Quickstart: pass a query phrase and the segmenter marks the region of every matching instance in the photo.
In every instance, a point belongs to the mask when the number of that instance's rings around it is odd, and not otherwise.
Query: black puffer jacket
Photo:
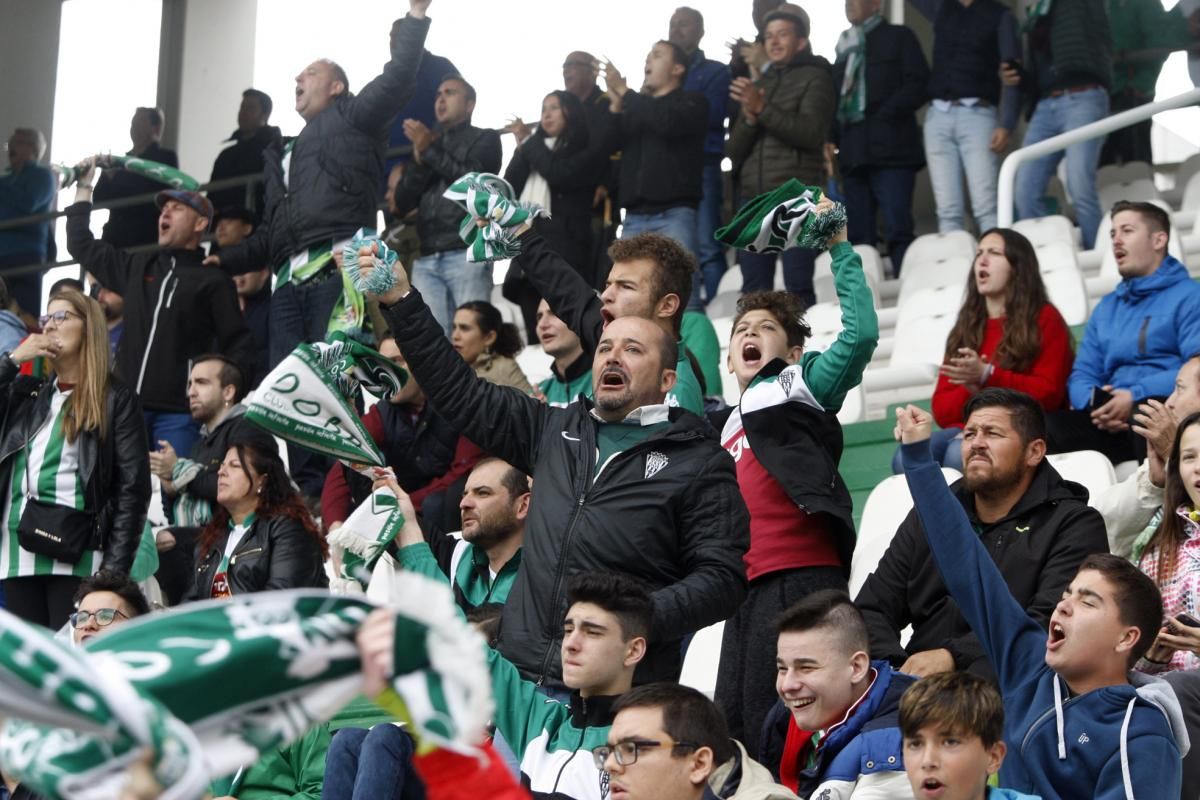
[[[421,153],[420,163],[411,162],[395,190],[395,204],[400,215],[404,216],[414,208],[418,209],[417,226],[422,255],[466,249],[458,232],[465,213],[458,204],[441,196],[450,184],[470,172],[499,173],[502,155],[499,133],[494,130],[477,128],[467,122],[440,132],[434,142]]]
[[[230,591],[234,594],[293,588],[325,588],[328,584],[320,546],[315,538],[293,519],[278,516],[256,519],[238,544],[230,559],[227,570]],[[221,563],[228,533],[216,541],[210,550],[201,558],[197,548],[195,580],[186,600],[209,599],[213,582]]]
[[[975,513],[973,496],[960,479],[952,488],[1017,601],[1035,619],[1045,623],[1083,559],[1090,554],[1109,552],[1104,523],[1100,513],[1087,505],[1088,491],[1078,484],[1064,480],[1049,463],[1042,462],[1024,496],[1004,518],[992,524],[981,523]],[[872,658],[887,660],[899,668],[911,653],[943,648],[950,650],[957,669],[971,671],[994,680],[994,672],[978,640],[951,597],[931,556],[921,522],[915,509],[902,522],[875,571],[866,580],[855,601],[865,617],[869,632]],[[914,632],[906,648],[900,645],[899,632],[911,624]]]
[[[439,413],[485,451],[534,476],[535,488],[525,531],[521,569],[506,601],[500,628],[500,651],[530,679],[558,681],[562,673],[559,658],[567,578],[582,571],[620,572],[643,580],[653,590],[655,617],[649,653],[638,669],[637,682],[678,679],[681,637],[731,615],[745,597],[746,581],[742,559],[749,542],[749,517],[737,485],[734,462],[717,440],[716,432],[697,415],[671,408],[669,427],[617,455],[595,478],[599,423],[585,401],[554,409],[509,387],[499,387],[477,378],[452,348],[417,290],[383,311],[412,372]]]
[[[280,129],[275,126],[264,125],[248,137],[240,129],[235,131],[228,141],[232,142],[219,153],[214,163],[211,180],[216,181],[261,173],[264,168],[264,153],[269,146],[280,144],[282,137]],[[257,215],[261,215],[265,204],[265,186],[260,182],[252,191],[252,201],[247,203],[247,186],[235,186],[224,189],[210,190],[207,195],[217,213],[227,207],[246,207]]]
[[[245,242],[221,251],[221,266],[231,274],[240,274],[270,266],[277,269],[288,257],[310,246],[350,237],[360,227],[375,228],[389,124],[414,91],[416,75],[430,21],[406,17],[393,23],[390,45],[391,58],[381,74],[365,85],[357,95],[346,93],[309,121],[294,142],[286,186],[283,177],[281,143],[269,145],[263,157],[266,194],[263,222]]]
[[[79,440],[80,475],[85,487],[85,508],[97,514],[97,529],[91,548],[103,551],[101,568],[127,574],[132,565],[143,529],[151,492],[147,442],[142,412],[137,397],[117,378],[109,380],[106,402],[107,435],[102,440],[93,433],[83,432]],[[47,418],[53,393],[48,381],[19,375],[18,366],[5,356],[0,358],[0,404],[4,407],[3,426],[0,430],[0,487],[10,487],[12,456],[25,448]]]

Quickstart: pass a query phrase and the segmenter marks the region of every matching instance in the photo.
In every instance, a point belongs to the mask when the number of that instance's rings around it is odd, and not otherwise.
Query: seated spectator
[[[121,249],[154,243],[159,235],[159,215],[152,199],[145,202],[111,209],[101,237],[104,242]],[[135,111],[130,124],[130,136],[133,147],[125,154],[177,168],[179,164],[176,152],[162,146],[161,141],[165,125],[165,116],[161,108],[139,107]],[[99,204],[141,195],[152,195],[164,187],[161,182],[125,169],[105,169],[94,187],[94,201]],[[92,173],[78,175],[79,188],[87,187],[90,196]]]
[[[645,79],[640,91],[631,90],[626,80],[612,63],[606,64],[605,77],[613,120],[608,150],[620,150],[620,200],[625,211],[622,239],[651,231],[673,239],[694,257],[697,252],[697,208],[701,200],[705,142],[708,128],[708,102],[703,94],[684,90],[689,60],[680,47],[664,40],[655,43],[645,61]],[[686,305],[692,291],[690,282],[681,302]]]
[[[24,323],[11,309],[13,302],[3,278],[0,278],[0,353],[11,353],[29,333]]]
[[[553,313],[547,301],[543,298],[539,302],[537,310],[537,336],[545,354],[553,358],[551,369],[552,375],[538,385],[537,390],[547,403],[555,407],[565,407],[579,398],[580,394],[592,398],[591,356],[584,351],[578,336],[568,328],[564,322]]]
[[[1001,782],[1017,790],[1052,797],[1114,797],[1137,792],[1145,797],[1180,797],[1181,743],[1187,739],[1175,693],[1160,682],[1132,681],[1129,670],[1151,646],[1161,621],[1162,599],[1153,582],[1121,557],[1095,553],[1083,561],[1055,608],[1048,626],[1029,617],[1014,597],[930,455],[928,443],[933,421],[929,414],[914,406],[897,410],[897,435],[904,445],[905,472],[939,572],[995,668],[1004,705],[1012,712],[1004,728],[1010,754],[1001,771]]]
[[[160,479],[164,497],[170,504],[172,528],[157,535],[160,563],[156,576],[168,605],[177,605],[192,585],[194,548],[201,529],[213,518],[217,503],[219,469],[232,441],[247,423],[242,418],[246,409],[240,402],[245,395],[244,380],[238,367],[218,354],[203,354],[193,362],[188,384],[189,405],[193,419],[200,424],[200,437],[186,457],[180,457],[168,443],[149,453],[150,470]]]
[[[379,447],[402,489],[409,495],[414,506],[437,530],[460,530],[461,524],[458,514],[459,492],[448,498],[443,497],[451,487],[457,486],[483,456],[483,452],[469,440],[462,436],[429,404],[418,380],[411,375],[401,391],[387,401],[374,404],[361,419],[365,428]],[[337,462],[328,471],[321,497],[322,524],[330,529],[340,525],[371,492],[371,481],[356,471]],[[403,368],[408,367],[393,336],[387,335],[381,340],[377,351]],[[443,505],[453,507],[453,514],[443,510]]]
[[[540,125],[534,130],[517,118],[504,130],[514,135],[518,145],[504,175],[521,201],[538,204],[552,216],[536,218],[534,227],[589,285],[595,285],[595,275],[590,263],[592,255],[592,204],[596,188],[602,180],[608,161],[604,153],[591,145],[588,124],[582,101],[570,92],[561,90],[549,93],[543,101]],[[527,331],[533,332],[536,326],[536,310],[540,296],[523,274],[520,255],[512,260],[504,282],[504,296],[521,307]]]
[[[7,611],[29,622],[57,630],[72,611],[72,597],[82,578],[102,569],[128,575],[134,561],[150,497],[150,478],[145,455],[147,447],[141,410],[134,392],[109,373],[107,338],[101,309],[94,300],[71,290],[53,296],[40,322],[41,333],[28,335],[14,350],[0,358],[0,407],[4,408],[2,475],[3,500],[0,504],[0,575],[3,579]],[[40,358],[48,360],[49,377],[35,378],[18,374],[22,364]],[[44,541],[37,530],[67,533],[56,543]]]
[[[1080,562],[1091,554],[1108,552],[1101,515],[1089,506],[1086,488],[1064,479],[1045,459],[1045,422],[1041,407],[1029,396],[1011,389],[989,388],[976,393],[965,406],[966,424],[961,445],[964,476],[951,490],[1017,604],[1044,627]],[[872,657],[888,660],[901,671],[922,676],[944,671],[967,670],[991,679],[1000,666],[989,662],[984,644],[965,618],[929,556],[928,522],[915,509],[905,517],[875,570],[867,578],[856,599],[869,627]],[[901,631],[911,624],[913,632],[906,646],[900,644]]]
[[[198,540],[194,582],[185,600],[228,597],[243,593],[302,587],[324,587],[328,584],[323,562],[328,555],[326,544],[289,477],[273,437],[246,425],[233,437],[217,475],[216,508]]]
[[[763,720],[777,699],[770,661],[762,657],[776,642],[773,620],[808,593],[823,589],[845,589],[855,540],[851,496],[838,472],[842,434],[836,415],[848,391],[858,384],[878,340],[878,322],[859,256],[846,241],[844,228],[832,243],[833,270],[842,307],[843,331],[827,350],[803,352],[809,332],[800,298],[789,292],[755,292],[740,298],[730,340],[728,362],[742,392],[735,409],[710,415],[709,419],[721,432],[721,443],[734,459],[740,489],[750,514],[750,548],[743,560],[750,586],[746,602],[726,621],[715,698],[727,718],[733,736],[758,753]]]
[[[725,149],[732,161],[740,202],[746,202],[794,178],[809,186],[824,186],[824,145],[834,118],[836,98],[828,60],[813,54],[809,45],[810,19],[801,7],[787,3],[766,14],[766,50],[771,66],[756,83],[744,77],[732,81],[730,96],[741,110],[732,124]],[[796,294],[805,307],[815,304],[813,277],[817,251],[791,247],[782,254],[785,290]],[[737,253],[743,276],[742,293],[774,289],[776,255],[744,251]]]
[[[72,642],[81,647],[91,640],[111,630],[111,626],[120,624],[151,612],[150,606],[140,588],[125,575],[101,570],[90,577],[83,579],[75,593],[74,603],[76,610],[68,617],[72,627]]]
[[[272,290],[271,282],[272,274],[270,267],[265,266],[261,269],[234,275],[233,280],[243,318],[255,346],[256,359],[254,373],[250,375],[247,390],[253,390],[268,373],[270,363],[270,310]],[[214,221],[215,240],[218,248],[228,248],[239,244],[252,234],[256,226],[253,214],[241,205],[218,208]]]
[[[914,797],[921,800],[1038,800],[1030,796],[989,786],[989,779],[999,771],[1007,751],[1003,736],[1005,712],[1000,695],[990,682],[963,671],[932,676],[914,684],[901,696],[898,721],[903,738],[905,767]]]
[[[774,782],[768,770],[750,758],[744,746],[729,736],[719,709],[698,690],[675,684],[659,683],[637,687],[623,695],[614,706],[616,714],[605,745],[592,751],[598,767],[603,765],[612,795],[630,800],[659,800],[666,798],[728,800],[795,800],[795,794]]]
[[[1050,415],[1048,449],[1053,453],[1090,449],[1101,451],[1115,463],[1139,457],[1144,451],[1142,440],[1131,432],[1129,422],[1136,405],[1150,398],[1162,399],[1171,393],[1175,376],[1185,359],[1200,351],[1200,285],[1193,281],[1184,265],[1167,253],[1171,220],[1164,211],[1154,204],[1122,201],[1112,207],[1112,245],[1122,280],[1114,291],[1102,299],[1089,318],[1068,383],[1071,410]]]
[[[415,754],[415,744],[411,735],[396,723],[382,722],[369,729],[347,726],[338,730],[327,744],[328,749],[324,759],[324,774],[320,786],[320,797],[344,800],[418,800],[425,797],[424,787],[412,761]]]
[[[1073,356],[1070,331],[1058,310],[1050,302],[1041,276],[1036,252],[1024,235],[1010,229],[995,229],[987,231],[980,239],[962,308],[947,340],[945,358],[932,399],[932,412],[940,428],[930,443],[940,464],[962,471],[961,440],[965,405],[974,394],[986,387],[1011,388],[1031,395],[1047,412],[1064,407]],[[895,473],[902,471],[898,449],[892,465]]]
[[[528,515],[531,490],[528,476],[499,459],[485,457],[469,472],[460,504],[462,515],[461,538],[431,527],[429,535],[423,534],[411,502],[395,482],[388,479],[387,485],[400,499],[400,506],[405,515],[405,524],[397,539],[396,561],[405,569],[450,582],[460,609],[466,614],[481,606],[504,603],[520,566],[526,519]]]
[[[519,332],[513,324],[504,322],[499,310],[487,301],[472,301],[459,306],[454,315],[450,340],[454,348],[473,369],[479,377],[501,386],[510,386],[531,395],[533,390],[514,357],[524,348]]]
[[[124,300],[122,296],[105,286],[91,273],[87,273],[88,295],[99,302],[103,310],[109,337],[110,353],[110,363],[115,363],[117,349],[124,330]]]
[[[777,702],[765,720],[759,758],[780,782],[803,797],[870,795],[892,798],[913,797],[903,769],[897,718],[900,697],[916,678],[895,671],[886,661],[870,660],[867,631],[862,615],[843,591],[825,590],[812,593],[788,609],[777,619]]]
[[[237,115],[237,127],[216,159],[212,168],[211,181],[215,182],[240,177],[258,176],[264,171],[264,152],[270,147],[280,147],[282,139],[280,128],[268,124],[274,106],[271,97],[261,90],[251,88],[244,91]],[[248,198],[252,199],[252,212],[259,218],[265,209],[265,184],[260,180],[251,185],[241,185],[208,191],[208,198],[215,208],[250,205]]]
[[[58,186],[58,180],[51,170],[40,163],[46,149],[46,141],[41,132],[32,128],[17,128],[7,142],[9,168],[0,178],[0,222],[50,211]],[[0,230],[0,277],[7,281],[11,300],[15,300],[19,307],[28,314],[37,315],[41,308],[41,289],[42,273],[36,270],[12,273],[10,269],[46,263],[53,243],[50,220],[24,226]]]
[[[459,233],[463,212],[460,206],[442,196],[448,186],[469,172],[499,173],[502,157],[499,134],[494,130],[473,126],[471,120],[476,101],[476,90],[460,75],[443,76],[437,91],[435,110],[437,122],[436,134],[418,120],[404,120],[404,131],[413,144],[413,162],[406,167],[394,194],[395,209],[401,218],[416,208],[421,252],[411,269],[413,282],[428,298],[436,318],[449,335],[455,310],[466,302],[490,300],[492,287],[492,265],[467,262],[466,246]]]

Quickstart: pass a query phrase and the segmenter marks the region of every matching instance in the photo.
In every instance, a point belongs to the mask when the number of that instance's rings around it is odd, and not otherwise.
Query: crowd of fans
[[[449,583],[460,611],[485,633],[495,706],[493,741],[530,795],[551,798],[1040,798],[1200,796],[1200,635],[1200,287],[1168,252],[1170,216],[1155,204],[1124,200],[1111,209],[1111,244],[1122,281],[1095,309],[1077,344],[1043,284],[1035,248],[1016,230],[996,227],[997,170],[1025,112],[1027,145],[1147,100],[1166,54],[1200,40],[1200,12],[1163,11],[1158,0],[1040,0],[1019,20],[997,0],[913,0],[933,25],[932,65],[911,29],[886,21],[879,0],[849,0],[834,64],[812,53],[810,16],[797,4],[754,0],[752,40],[735,42],[728,65],[705,54],[701,12],[682,6],[649,49],[639,89],[617,65],[571,51],[535,126],[516,118],[500,131],[473,125],[476,90],[446,59],[424,50],[429,0],[416,0],[390,31],[390,61],[357,91],[339,64],[318,59],[295,76],[300,135],[281,137],[268,94],[249,88],[212,181],[262,173],[262,186],[158,191],[153,202],[115,206],[99,240],[89,229],[93,205],[162,188],[149,177],[81,161],[66,244],[86,280],[59,281],[41,308],[41,274],[21,268],[53,257],[47,222],[0,229],[0,573],[6,610],[80,645],[156,607],[302,586],[344,591],[340,551],[326,541],[376,489],[394,493],[406,520],[370,582],[407,569]],[[855,598],[847,593],[856,534],[837,414],[876,351],[880,321],[856,245],[882,243],[897,276],[912,240],[915,175],[928,166],[942,233],[973,227],[980,239],[929,411],[899,408],[893,469],[906,475],[915,505]],[[285,449],[245,417],[247,397],[294,348],[340,332],[370,345],[409,373],[401,392],[360,412],[392,473],[380,482],[292,442]],[[705,314],[728,262],[714,234],[732,210],[794,178],[844,203],[848,224],[828,242],[843,331],[823,352],[806,348],[817,250],[786,249],[777,290],[775,253],[737,252],[744,285],[727,344]],[[212,789],[228,797],[421,798],[412,737],[379,709],[374,727],[324,725]],[[468,172],[502,174],[518,198],[550,212],[520,227],[502,293],[520,308],[526,334],[552,359],[551,377],[532,385],[515,358],[526,342],[492,303],[492,267],[468,260],[461,208],[442,194]],[[0,220],[47,212],[58,190],[38,131],[18,128],[7,143],[11,170],[0,179]],[[1067,180],[1086,247],[1101,224],[1095,172],[1101,159],[1149,160],[1148,127],[1067,148]],[[1045,455],[1087,449],[1141,465],[1101,499],[1061,476]],[[677,684],[693,633],[725,620],[714,699]],[[348,242],[378,236],[402,255],[394,266],[360,249],[359,271],[392,270],[395,284],[376,297],[342,272]],[[136,109],[130,155],[174,167],[159,109]],[[1027,162],[1017,174],[1017,216],[1037,217],[1060,154]],[[731,408],[720,396],[723,371],[735,377],[741,400]],[[153,475],[166,518],[148,523]],[[381,193],[388,228],[375,231]],[[963,473],[948,487],[938,465]],[[502,135],[517,147],[502,165]],[[7,779],[9,797],[33,796]]]

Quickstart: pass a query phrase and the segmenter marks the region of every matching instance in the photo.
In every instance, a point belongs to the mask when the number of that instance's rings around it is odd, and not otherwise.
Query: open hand
[[[987,362],[982,359],[976,350],[965,348],[958,348],[958,355],[950,359],[941,366],[940,371],[952,383],[957,385],[976,386],[982,385],[987,369]]]
[[[518,116],[514,116],[514,118],[502,129],[501,133],[508,133],[513,135],[518,145],[522,144],[532,133],[532,128]]]
[[[906,407],[900,407],[896,409],[897,424],[894,431],[895,438],[903,444],[909,444],[928,440],[932,433],[932,417],[929,412],[911,404]]]
[[[734,80],[730,85],[730,98],[741,104],[743,111],[747,116],[755,118],[762,112],[765,106],[765,93],[747,78],[741,77]]]
[[[1138,406],[1137,412],[1133,416],[1133,431],[1147,440],[1148,451],[1155,451],[1164,463],[1169,456],[1174,442],[1178,421],[1176,415],[1159,400],[1150,399]]]
[[[404,120],[402,126],[405,134],[412,144],[414,152],[414,157],[417,157],[432,144],[434,137],[433,132],[422,122],[411,118]]]
[[[606,60],[604,64],[604,77],[607,91],[619,98],[623,96],[629,89],[627,80],[611,62]]]
[[[60,350],[59,346],[47,334],[35,333],[28,336],[10,352],[9,356],[14,363],[21,364],[39,357],[52,359],[56,358]]]
[[[171,480],[173,469],[178,459],[177,454],[172,445],[167,440],[159,440],[159,450],[148,453],[151,472],[163,480]]]
[[[1133,399],[1132,392],[1126,389],[1116,389],[1107,384],[1103,389],[1112,393],[1112,399],[1103,405],[1091,412],[1091,419],[1094,425],[1102,430],[1112,433],[1123,431],[1129,428],[1128,420],[1133,409]]]

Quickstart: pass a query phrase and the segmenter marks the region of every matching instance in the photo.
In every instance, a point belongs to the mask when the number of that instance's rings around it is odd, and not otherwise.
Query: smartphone
[[[1095,386],[1091,389],[1090,402],[1090,410],[1096,410],[1113,399],[1113,395],[1101,387]]]
[[[1184,613],[1175,614],[1174,620],[1187,627],[1200,628],[1200,621],[1188,614]]]

